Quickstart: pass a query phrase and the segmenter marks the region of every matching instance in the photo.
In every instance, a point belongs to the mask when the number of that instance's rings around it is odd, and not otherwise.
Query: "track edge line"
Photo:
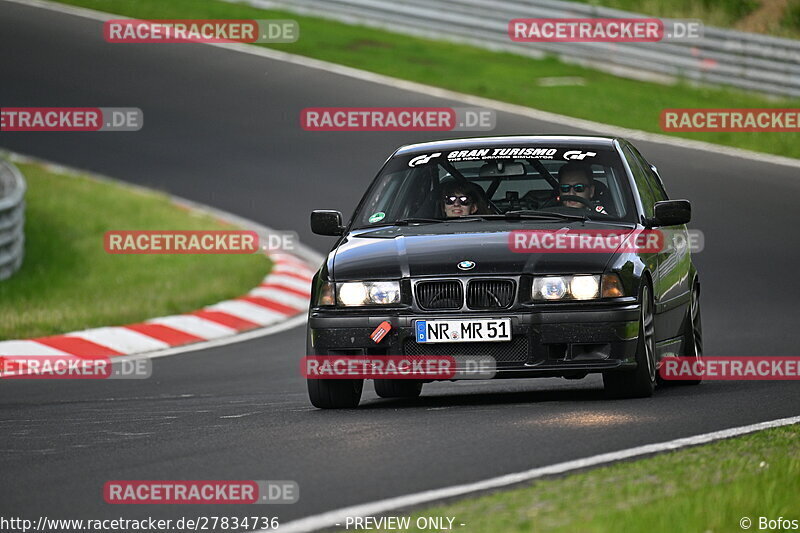
[[[548,476],[562,474],[591,467],[605,465],[627,459],[645,457],[655,454],[709,443],[760,431],[800,423],[800,416],[794,416],[670,440],[587,457],[486,479],[480,481],[440,488],[343,508],[291,521],[281,525],[281,532],[286,533],[301,533],[314,531],[334,526],[345,521],[346,517],[378,515],[392,510],[408,508],[437,501],[478,492],[506,487]],[[267,533],[266,528],[253,531]]]

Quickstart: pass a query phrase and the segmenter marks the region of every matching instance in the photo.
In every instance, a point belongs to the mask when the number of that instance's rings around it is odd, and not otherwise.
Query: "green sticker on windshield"
[[[375,213],[369,217],[368,222],[373,223],[378,222],[384,219],[386,215],[385,214],[384,212],[377,212]]]

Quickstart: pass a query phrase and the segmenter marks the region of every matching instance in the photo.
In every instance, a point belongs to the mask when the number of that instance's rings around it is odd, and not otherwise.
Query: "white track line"
[[[556,475],[624,460],[711,442],[738,436],[766,429],[800,423],[800,416],[791,417],[682,438],[588,457],[492,478],[481,481],[422,492],[344,508],[281,524],[280,529],[281,533],[294,533],[314,531],[344,523],[347,517],[372,516],[399,509],[403,509],[476,492],[505,487],[547,476]],[[255,531],[266,532],[270,530],[263,529]]]
[[[278,274],[268,274],[264,280],[264,283],[269,283],[301,291],[310,292],[311,283],[311,279],[305,280],[299,279],[295,277]]]
[[[295,294],[272,288],[259,287],[252,290],[248,293],[250,296],[261,297],[301,310],[309,308],[309,298],[300,296]]]
[[[269,325],[284,319],[286,315],[270,309],[245,301],[230,300],[221,302],[204,308],[211,311],[220,311],[247,321],[255,323],[261,326]]]
[[[237,330],[212,321],[197,316],[189,315],[171,315],[147,320],[146,323],[164,325],[206,340],[237,334]]]
[[[288,271],[293,272],[297,272],[300,274],[306,274],[310,278],[314,276],[314,271],[306,265],[300,264],[293,262],[282,260],[280,262],[276,262],[273,271],[276,272],[284,272]],[[270,254],[273,258],[274,258],[274,254]]]
[[[119,353],[126,354],[133,354],[143,352],[161,350],[169,347],[168,343],[162,341],[138,332],[121,327],[101,327],[82,331],[74,332],[68,332],[67,336],[81,338],[102,346],[110,348]]]
[[[687,149],[703,151],[772,164],[800,168],[800,159],[757,152],[722,145],[614,126],[539,110],[519,105],[493,100],[378,74],[336,64],[253,45],[234,43],[200,43],[207,45],[294,64],[381,85],[429,96],[460,102],[474,106],[487,108],[550,123],[586,130],[598,134],[599,133]],[[63,5],[43,0],[0,0],[7,2],[17,3],[90,19],[101,21],[128,18],[123,16],[106,13],[85,8]]]
[[[70,354],[46,345],[26,340],[11,340],[0,342],[0,357],[5,356],[66,356]]]

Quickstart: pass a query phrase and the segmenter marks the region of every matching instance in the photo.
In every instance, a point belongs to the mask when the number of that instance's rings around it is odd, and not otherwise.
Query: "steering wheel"
[[[594,211],[594,207],[591,202],[587,199],[583,197],[575,195],[561,195],[559,200],[564,207],[570,207],[568,206],[564,206],[563,203],[565,201],[573,201],[581,203],[588,209]]]

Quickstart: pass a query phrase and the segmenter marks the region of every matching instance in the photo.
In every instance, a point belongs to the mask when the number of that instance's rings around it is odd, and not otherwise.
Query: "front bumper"
[[[617,306],[592,309],[556,309],[487,313],[418,314],[403,310],[374,310],[370,312],[336,308],[313,308],[309,314],[307,355],[416,355],[491,356],[497,363],[497,378],[526,377],[582,377],[588,373],[635,367],[635,355],[639,330],[639,304],[626,304]],[[413,322],[418,319],[465,319],[470,318],[511,318],[512,340],[508,342],[417,344]],[[392,325],[391,331],[377,344],[370,339],[370,334],[385,320]]]

